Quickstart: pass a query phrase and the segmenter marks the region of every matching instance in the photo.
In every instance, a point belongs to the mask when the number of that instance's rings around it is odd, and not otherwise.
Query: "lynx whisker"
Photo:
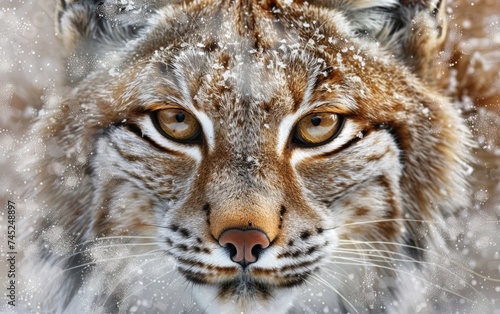
[[[85,263],[75,266],[63,269],[57,274],[53,277],[55,278],[62,275],[67,272],[80,268],[93,265],[100,263],[107,263],[107,262],[120,260],[136,258],[142,257],[153,256],[161,253],[165,253],[165,250],[161,249],[157,249],[142,254],[123,256],[110,258],[102,259],[95,260],[91,262]]]
[[[462,270],[467,272],[482,279],[493,282],[500,282],[500,279],[490,278],[492,277],[487,277],[463,265],[447,256],[431,250],[420,247],[410,245],[403,243],[394,242],[386,241],[370,241],[348,240],[339,240],[339,244],[371,244],[369,245],[378,244],[385,244],[397,246],[405,248],[409,248],[421,251],[441,258],[445,258],[447,262],[451,263],[453,265],[458,267]]]
[[[456,296],[464,299],[472,303],[476,302],[475,301],[446,288],[436,284],[422,277],[418,276],[411,272],[391,267],[380,265],[374,263],[368,262],[370,263],[364,263],[356,259],[348,258],[336,257],[347,261],[343,262],[328,260],[328,263],[342,265],[371,267],[376,268],[394,271],[394,272],[409,275],[414,278],[418,279],[427,284],[429,284],[441,290]]]
[[[352,226],[370,224],[375,224],[385,222],[413,222],[422,223],[433,224],[437,224],[438,222],[430,220],[417,219],[397,218],[389,218],[385,219],[377,219],[373,220],[361,221],[350,223],[343,223],[339,225],[325,228],[325,230],[332,230],[339,229],[339,228]]]
[[[318,275],[313,273],[312,276],[314,278],[318,281],[323,284],[327,287],[331,289],[333,291],[339,296],[353,309],[355,313],[359,313],[357,310],[349,300],[336,288],[328,282]]]
[[[97,237],[92,240],[84,242],[82,243],[86,243],[96,241],[101,241],[119,239],[154,239],[157,237],[153,236],[137,236],[125,235],[122,235],[118,236],[111,236],[101,237]]]
[[[122,303],[129,298],[139,292],[143,290],[152,284],[164,277],[176,271],[174,270],[176,269],[171,269],[171,270],[159,276],[152,280],[147,284],[145,285],[141,285],[141,287],[131,292],[122,298],[121,299],[118,303]],[[141,266],[158,260],[160,258],[158,258],[146,262],[140,265]],[[170,266],[171,268],[171,265],[161,265],[163,266],[159,268],[161,269],[159,270],[167,268]]]
[[[68,255],[58,261],[58,265],[64,263],[70,259],[80,254],[92,253],[93,251],[103,249],[116,248],[130,246],[134,247],[147,246],[152,246],[156,245],[161,244],[161,242],[157,242],[143,243],[144,242],[136,243],[131,243],[127,242],[129,243],[119,243],[107,245],[100,245],[92,246],[88,247],[83,250],[75,252],[70,255]]]
[[[119,285],[127,280],[129,280],[131,279],[127,277],[129,276],[125,276],[125,277],[121,279],[117,282],[107,295],[106,299],[102,302],[103,307],[104,306],[112,295]],[[157,261],[161,258],[160,256],[155,258],[154,258],[146,261],[137,266],[138,268],[142,268],[143,266],[153,262]],[[141,290],[146,287],[142,286],[141,289],[133,292],[130,294],[135,294],[136,292]],[[117,304],[122,302],[125,299],[121,299]],[[165,267],[170,266],[168,265],[163,265],[162,268]]]
[[[383,250],[377,252],[386,254],[397,255],[401,256],[406,257],[405,259],[397,258],[385,255],[380,255],[365,253],[361,252],[357,250],[345,250],[336,248],[332,255],[338,252],[344,254],[350,254],[368,257],[368,260],[373,263],[385,263],[389,264],[395,262],[412,263],[416,264],[432,266],[436,267],[456,278],[461,282],[476,292],[478,293],[480,292],[476,289],[463,278],[462,278],[456,273],[451,271],[447,268],[443,266],[433,262],[415,260],[414,258],[405,255],[400,253]],[[332,258],[343,258],[340,256],[336,255]],[[375,259],[371,257],[379,257],[384,259]],[[370,249],[365,250],[372,252],[374,251]]]

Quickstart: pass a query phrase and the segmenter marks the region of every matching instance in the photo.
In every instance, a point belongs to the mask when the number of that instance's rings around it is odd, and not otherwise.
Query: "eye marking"
[[[315,113],[309,114],[299,120],[293,130],[292,142],[299,146],[306,147],[314,147],[323,145],[331,141],[338,136],[343,126],[344,118],[339,114],[325,112],[327,113]]]
[[[169,109],[168,108],[155,110],[135,118],[132,121],[125,124],[126,129],[141,138],[145,140],[159,150],[172,155],[173,154],[179,153],[187,155],[194,159],[197,163],[201,162],[203,156],[202,149],[202,144],[205,145],[209,141],[205,139],[206,134],[204,130],[201,129],[201,122],[200,127],[199,135],[190,141],[179,142],[178,140],[172,139],[161,129],[157,122],[156,115],[158,111]],[[186,114],[192,114],[186,110],[184,112],[185,118],[183,122],[187,122],[188,117]],[[184,110],[180,108],[174,108],[174,109]],[[177,122],[174,114],[174,121]]]
[[[193,143],[201,139],[201,128],[200,124],[194,116],[183,109],[177,108],[169,108],[156,111],[152,113],[152,119],[156,128],[162,135],[171,140],[181,143],[187,143],[185,144]]]

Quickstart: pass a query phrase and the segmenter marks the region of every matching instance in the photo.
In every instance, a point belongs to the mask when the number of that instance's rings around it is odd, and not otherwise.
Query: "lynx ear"
[[[126,42],[134,38],[146,25],[148,16],[155,11],[155,1],[138,0],[128,3],[128,1],[100,0],[58,0],[56,18],[57,34],[63,45],[68,63],[69,77],[74,81],[86,75],[107,51],[115,51],[124,46]]]
[[[425,80],[432,81],[434,70],[433,62],[439,51],[446,37],[445,0],[377,0],[371,1],[361,0],[359,1],[348,1],[349,5],[347,16],[351,23],[355,28],[356,36],[368,36],[380,42],[382,46],[390,51],[398,58],[407,64],[418,75]]]

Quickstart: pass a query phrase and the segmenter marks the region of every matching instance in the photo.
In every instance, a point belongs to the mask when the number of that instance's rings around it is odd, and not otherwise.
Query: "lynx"
[[[435,290],[452,298],[456,293],[433,281],[425,271],[429,265],[442,272],[450,272],[445,264],[430,263],[431,255],[446,256],[446,227],[442,222],[469,205],[467,178],[471,142],[469,131],[453,104],[437,86],[436,61],[447,34],[445,1],[349,0],[282,0],[110,1],[60,0],[57,9],[57,31],[67,58],[67,92],[57,105],[47,105],[31,131],[37,151],[23,155],[31,175],[27,194],[38,206],[24,222],[30,233],[25,262],[35,274],[28,285],[30,308],[52,313],[180,313],[290,313],[294,312],[389,313],[440,312],[440,300],[429,300],[428,293]]]

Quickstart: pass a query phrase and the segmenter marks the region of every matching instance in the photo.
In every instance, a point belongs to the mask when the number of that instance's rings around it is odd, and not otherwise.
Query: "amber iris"
[[[165,109],[156,112],[156,123],[158,128],[170,139],[181,142],[188,142],[197,139],[201,131],[201,128],[198,122],[193,115],[182,109]]]
[[[302,118],[297,124],[295,130],[295,139],[301,144],[313,146],[321,145],[326,143],[333,139],[337,134],[342,124],[340,116],[333,113],[313,113]]]

